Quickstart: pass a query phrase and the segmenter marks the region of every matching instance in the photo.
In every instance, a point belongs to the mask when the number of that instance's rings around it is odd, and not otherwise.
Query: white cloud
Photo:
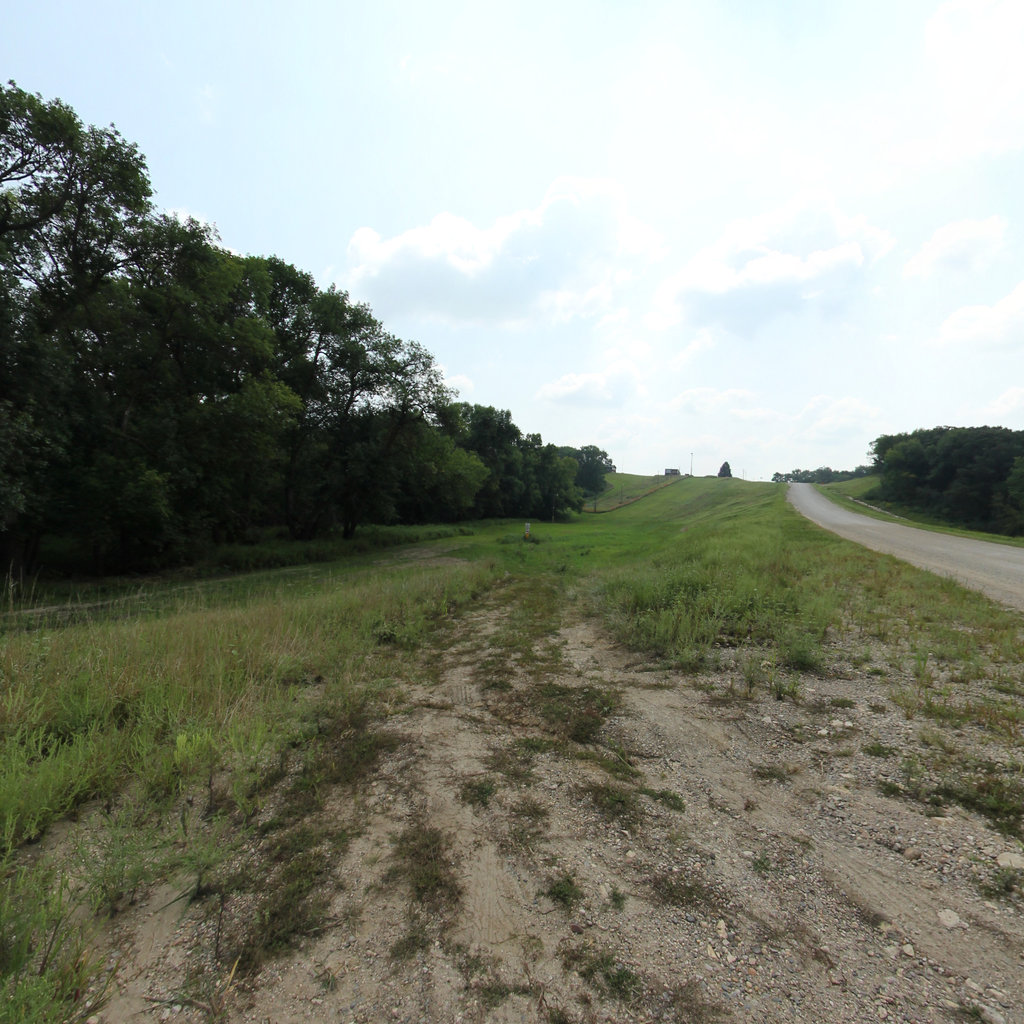
[[[694,360],[703,353],[712,351],[716,346],[716,342],[711,331],[702,327],[686,345],[669,360],[669,366],[674,370],[679,370]]]
[[[654,232],[629,215],[623,193],[613,182],[564,177],[553,184],[539,206],[498,218],[491,226],[482,228],[450,212],[438,214],[432,221],[385,240],[369,226],[355,231],[348,246],[349,272],[343,284],[358,298],[367,299],[386,316],[417,315],[448,323],[516,324],[537,320],[557,322],[603,315],[611,310],[615,293],[631,281],[636,266],[657,254],[661,243]]]
[[[464,374],[449,374],[443,365],[440,369],[446,385],[456,390],[458,394],[463,396],[472,393],[475,389],[475,383],[470,377]]]
[[[737,414],[741,411],[742,405],[754,397],[752,393],[743,389],[717,389],[709,387],[698,387],[685,390],[670,400],[669,404],[671,408],[680,412],[703,416],[716,415],[726,411],[732,414]]]
[[[206,83],[203,87],[194,91],[194,99],[199,119],[205,124],[215,123],[219,97],[213,86]]]
[[[929,84],[935,90],[943,123],[934,126],[951,154],[966,155],[1003,152],[1024,145],[1024,32],[1024,6],[1017,0],[951,0],[940,6],[926,26],[925,49],[931,75]]]
[[[581,373],[570,373],[543,385],[538,391],[536,397],[540,400],[556,403],[593,406],[621,406],[634,399],[641,390],[636,369],[632,363],[620,362],[607,367],[604,371]]]
[[[665,281],[657,291],[648,325],[663,328],[685,320],[693,325],[715,324],[739,333],[752,330],[785,313],[810,305],[843,304],[861,283],[865,265],[878,261],[892,248],[893,240],[887,232],[869,224],[864,217],[847,216],[829,199],[817,196],[758,217],[732,222],[716,242],[697,253],[681,270]]]
[[[1012,420],[1019,421],[1024,420],[1024,387],[1016,386],[1006,390],[990,403],[983,411],[983,418],[1004,422]]]
[[[827,395],[814,396],[805,406],[798,417],[801,438],[818,442],[844,438],[852,435],[872,433],[872,425],[877,424],[881,413],[880,409],[856,397],[848,396],[837,398]]]
[[[980,305],[966,306],[956,311],[947,318],[941,326],[938,339],[941,344],[952,345],[974,345],[986,347],[1024,347],[1024,281],[1011,292],[992,306]]]
[[[904,276],[926,278],[931,276],[937,271],[946,271],[976,273],[984,270],[990,265],[1003,245],[1007,223],[1004,217],[993,216],[984,220],[966,219],[951,223],[939,228],[907,263],[904,268]]]

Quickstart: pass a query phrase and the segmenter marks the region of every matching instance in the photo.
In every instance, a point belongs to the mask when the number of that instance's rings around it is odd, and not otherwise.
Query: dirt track
[[[874,550],[892,555],[919,567],[947,576],[1008,606],[1024,610],[1024,548],[952,536],[858,515],[828,500],[810,484],[790,484],[788,499],[801,513],[822,527]]]
[[[828,673],[803,677],[799,702],[775,700],[764,688],[746,692],[735,652],[724,649],[708,672],[694,675],[651,665],[620,649],[571,603],[557,612],[549,634],[535,643],[544,669],[506,662],[496,633],[524,610],[505,592],[465,617],[438,653],[436,682],[409,685],[408,702],[388,720],[402,744],[369,783],[330,798],[326,812],[357,836],[333,867],[329,926],[253,976],[235,981],[224,1017],[236,1024],[287,1024],[300,1021],[385,1022],[736,1022],[1020,1022],[1024,1005],[1024,915],[1019,892],[995,893],[991,883],[1024,862],[1022,844],[993,830],[980,815],[883,794],[879,786],[901,780],[901,760],[923,750],[924,725],[905,716],[889,697],[913,680],[879,648],[865,664],[863,636],[833,648]],[[127,981],[101,1020],[210,1020],[176,997],[186,970],[211,972],[208,906],[168,907],[165,893],[155,892],[119,922],[118,945]],[[550,744],[533,713],[539,685],[615,687],[623,702],[593,745]],[[459,894],[455,902],[431,911],[395,875],[397,837],[426,824],[440,830]],[[928,737],[990,759],[1013,758],[1016,747],[974,727],[950,729],[935,723]],[[578,894],[562,903],[552,897],[553,882],[570,879]],[[487,801],[468,797],[482,781],[494,786]],[[602,803],[599,793],[620,793],[621,805]],[[510,686],[495,683],[511,668]]]

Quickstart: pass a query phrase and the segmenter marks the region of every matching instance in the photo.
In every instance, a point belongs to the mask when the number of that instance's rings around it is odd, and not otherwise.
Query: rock
[[[1007,868],[1017,870],[1024,870],[1024,857],[1018,853],[1010,851],[1006,851],[999,854],[996,860],[998,866],[1002,868]]]
[[[716,929],[719,939],[726,940],[727,936],[727,927],[725,922],[723,919],[719,919],[717,923]]]
[[[1006,1024],[1006,1019],[1003,1014],[991,1007],[984,1004],[978,1003],[977,1008],[980,1018],[988,1024]]]
[[[909,942],[902,945],[902,951],[905,956],[910,957],[915,957],[915,950],[913,945]]]
[[[961,927],[965,927],[964,922],[960,919],[958,914],[954,910],[944,908],[938,912],[939,921],[945,928],[950,929]]]

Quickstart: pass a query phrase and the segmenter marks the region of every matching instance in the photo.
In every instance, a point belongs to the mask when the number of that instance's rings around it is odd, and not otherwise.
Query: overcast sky
[[[767,480],[775,470],[861,465],[877,435],[942,424],[1024,426],[1024,4],[1019,0],[629,0],[280,2],[35,0],[6,5],[0,28],[0,76],[46,98],[61,97],[89,124],[113,124],[146,155],[158,206],[215,223],[223,244],[242,253],[277,255],[370,305],[391,332],[426,345],[465,401],[509,409],[518,427],[557,444],[599,444],[623,472],[652,473],[671,467],[711,474],[727,459],[735,475]]]

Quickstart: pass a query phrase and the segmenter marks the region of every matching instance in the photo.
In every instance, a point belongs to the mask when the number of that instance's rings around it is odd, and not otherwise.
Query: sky
[[[508,409],[520,429],[559,445],[598,445],[623,472],[716,474],[723,462],[750,481],[788,470],[862,465],[877,436],[939,425],[1024,427],[1024,4],[1017,0],[522,0],[360,0],[205,0],[158,4],[144,0],[35,0],[8,5],[0,32],[0,76],[46,99],[61,98],[89,125],[113,125],[145,155],[158,208],[213,224],[224,246],[241,253],[278,256],[369,305],[391,334],[425,345],[463,401]]]

